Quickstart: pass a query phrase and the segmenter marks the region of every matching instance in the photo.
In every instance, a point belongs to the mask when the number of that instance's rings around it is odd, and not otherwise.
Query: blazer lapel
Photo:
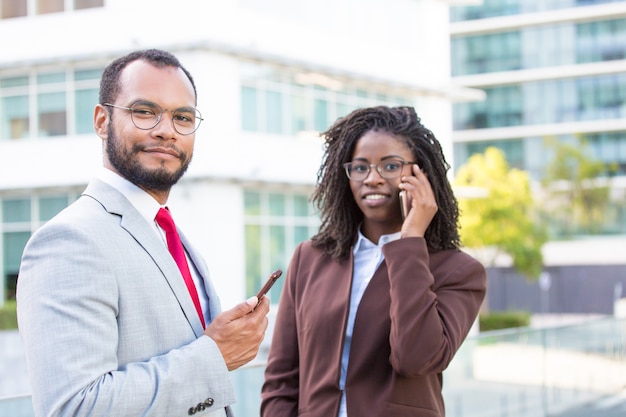
[[[207,322],[207,326],[221,311],[221,306],[219,297],[214,287],[210,278],[209,270],[201,254],[194,248],[180,229],[178,229],[178,232],[184,247],[193,265],[200,276],[204,285],[204,289],[209,299],[209,317]]]
[[[201,336],[204,330],[183,279],[177,266],[166,246],[162,244],[152,227],[125,197],[114,188],[102,181],[96,179],[91,182],[83,193],[99,201],[107,211],[113,215],[121,216],[120,226],[127,231],[148,254],[161,271],[163,278],[167,280],[168,284],[178,301],[189,323],[197,337]]]

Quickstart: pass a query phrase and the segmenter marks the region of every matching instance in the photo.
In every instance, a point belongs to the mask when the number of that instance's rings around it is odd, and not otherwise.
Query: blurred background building
[[[534,182],[542,181],[551,153],[545,149],[547,137],[567,144],[584,135],[590,146],[591,156],[612,165],[610,200],[599,232],[591,234],[579,229],[565,239],[557,218],[550,223],[552,240],[544,248],[546,266],[557,283],[560,277],[576,275],[580,285],[562,284],[570,302],[556,302],[551,305],[559,310],[590,308],[589,312],[612,312],[611,298],[620,295],[626,263],[626,2],[609,0],[394,0],[393,5],[372,0],[311,2],[289,0],[180,1],[175,8],[160,0],[0,0],[0,301],[13,297],[22,248],[32,232],[77,197],[101,164],[101,146],[92,129],[100,72],[110,60],[135,49],[158,47],[174,52],[195,76],[204,122],[197,134],[195,161],[169,201],[181,225],[204,252],[226,307],[254,293],[264,277],[277,267],[286,268],[293,247],[316,231],[319,219],[308,201],[322,153],[318,133],[354,108],[374,105],[415,105],[425,124],[441,139],[453,172],[472,155],[492,145],[504,150],[509,165],[529,172]],[[505,265],[492,273],[510,286],[490,301],[494,308],[538,309],[530,302],[517,303],[504,294],[514,294],[519,299],[536,298],[529,286],[527,297],[518,297],[525,284]],[[604,296],[583,308],[580,302],[587,286],[601,285]],[[271,293],[274,302],[280,292],[280,284]],[[600,283],[585,278],[602,274]]]
[[[547,140],[577,146],[580,136],[586,139],[588,146],[584,151],[588,157],[605,163],[611,170],[603,173],[610,183],[610,198],[594,231],[575,227],[566,232],[567,214],[562,211],[548,220],[551,241],[543,249],[547,271],[552,278],[553,290],[550,306],[557,312],[582,312],[613,313],[613,298],[621,298],[626,275],[626,2],[611,0],[484,0],[472,5],[451,8],[451,69],[454,83],[486,92],[486,100],[455,104],[453,115],[454,164],[459,167],[473,154],[494,146],[503,151],[510,166],[528,171],[536,185],[547,178],[547,166],[555,155],[546,144]],[[539,311],[538,285],[527,285],[508,268],[490,273],[490,308],[518,308]]]
[[[252,295],[274,268],[286,268],[294,246],[317,231],[318,217],[308,201],[321,159],[322,147],[318,133],[355,108],[382,104],[415,106],[426,125],[438,135],[451,159],[452,102],[482,98],[482,92],[453,86],[450,79],[449,2],[436,0],[349,1],[239,0],[222,1],[178,0],[174,3],[155,0],[0,0],[0,216],[0,301],[13,298],[22,249],[33,231],[76,198],[101,165],[101,143],[93,131],[93,109],[98,99],[99,78],[105,64],[132,50],[156,47],[172,51],[194,76],[198,90],[198,106],[205,120],[196,135],[196,149],[191,167],[172,194],[169,203],[180,226],[205,254],[224,308]],[[272,301],[276,303],[282,286],[277,284],[271,292]]]

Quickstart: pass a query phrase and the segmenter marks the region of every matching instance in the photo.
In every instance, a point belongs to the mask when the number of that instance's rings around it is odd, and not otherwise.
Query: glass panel
[[[328,121],[328,101],[321,99],[316,99],[314,105],[314,129],[317,131],[322,132],[326,130],[329,126]]]
[[[444,374],[443,397],[450,417],[467,416],[549,416],[567,415],[594,416],[623,415],[624,405],[624,357],[626,350],[626,319],[608,317],[575,324],[542,329],[520,328],[481,332],[466,338]],[[235,415],[257,416],[261,401],[260,396],[250,394],[260,392],[264,381],[264,371],[267,359],[267,350],[261,350],[256,358],[261,365],[241,367],[231,373],[238,398],[245,400],[236,402],[232,407]]]
[[[37,83],[40,84],[64,83],[66,79],[66,72],[55,72],[53,73],[46,73],[38,74],[36,78],[37,78]]]
[[[23,251],[26,244],[32,233],[28,232],[5,232],[3,235],[3,246],[4,250],[3,252],[5,267],[5,274],[16,274],[18,273]]]
[[[302,242],[308,239],[312,236],[309,231],[308,227],[304,226],[296,226],[294,229],[294,245],[297,245]]]
[[[59,12],[64,12],[64,0],[37,0],[37,14],[43,14]]]
[[[76,70],[74,73],[74,80],[78,81],[89,80],[99,80],[101,77],[103,70],[99,69],[93,69],[89,70]]]
[[[354,108],[344,102],[340,102],[336,104],[336,117],[338,118],[343,117],[349,114]],[[327,128],[330,127],[329,125]],[[326,129],[322,130],[325,131]]]
[[[307,217],[309,214],[309,205],[308,198],[304,195],[293,195],[294,211],[294,215],[300,217]]]
[[[246,191],[244,194],[244,209],[246,215],[257,215],[257,216],[261,214],[261,198],[260,193],[251,191]]]
[[[74,0],[74,7],[76,10],[83,9],[101,7],[105,6],[103,5],[104,1],[102,0]]]
[[[279,134],[282,133],[283,108],[282,101],[282,96],[280,92],[272,91],[266,91],[266,106],[265,110],[266,114],[267,132],[271,133],[275,133]]]
[[[65,92],[59,92],[57,93],[46,93],[38,95],[39,132],[39,136],[57,136],[67,134],[66,121],[66,107]]]
[[[4,269],[5,300],[14,300],[16,297],[16,290],[17,280],[22,254],[25,246],[30,236],[30,232],[9,232],[3,234],[4,250],[3,249]]]
[[[29,100],[28,96],[17,96],[13,97],[3,97],[0,103],[1,118],[0,125],[2,129],[0,138],[5,139],[15,139],[24,138],[30,136],[29,125]]]
[[[44,221],[49,220],[57,214],[63,209],[68,206],[68,196],[50,196],[48,197],[41,197],[39,200],[39,220]]]
[[[306,103],[305,98],[301,95],[293,95],[291,98],[292,103],[291,108],[292,117],[291,118],[291,130],[292,134],[296,134],[299,132],[307,130],[306,124],[307,116]]]
[[[0,81],[0,88],[21,87],[27,87],[29,84],[29,77],[25,76],[21,76],[19,77],[15,77],[1,78]]]
[[[285,262],[285,251],[286,247],[285,236],[285,230],[284,226],[270,226],[270,268],[272,271],[278,268],[282,269],[285,272],[286,267]],[[282,290],[284,279],[280,279],[272,288],[268,294],[272,303],[278,303],[280,293]]]
[[[246,263],[246,294],[251,295],[249,296],[255,295],[258,290],[263,285],[261,274],[261,264],[262,260],[261,255],[261,227],[258,225],[245,225],[245,245],[246,251],[245,255]]]
[[[304,82],[302,78],[296,75],[283,73],[260,66],[253,73],[250,66],[242,66],[241,79],[247,87],[242,87],[241,94],[242,117],[241,122],[242,130],[295,135],[303,131],[313,130],[322,131],[326,130],[332,121],[347,114],[351,109],[377,104],[397,105],[405,103],[414,104],[412,99],[400,97],[392,97],[363,89],[344,88],[336,91]]]
[[[29,197],[24,199],[8,199],[2,200],[2,211],[3,223],[9,223],[30,222],[31,218],[30,208],[31,206]]]
[[[626,46],[623,41],[626,31],[626,18],[606,21],[581,23],[576,26],[577,48],[578,62],[587,62],[604,61],[624,59],[626,56]]]
[[[0,3],[0,18],[4,19],[9,18],[22,17],[27,15],[27,0],[2,0]]]
[[[94,132],[93,119],[94,106],[98,103],[98,89],[91,89],[89,90],[78,90],[75,94],[75,129],[77,134],[88,134]]]
[[[241,88],[241,101],[242,129],[245,131],[258,131],[258,116],[257,93],[257,89],[246,87]]]
[[[260,207],[258,217],[247,217],[246,234],[246,267],[246,287],[249,294],[256,290],[273,270],[280,268],[286,275],[286,269],[294,249],[294,245],[306,240],[317,231],[317,224],[310,226],[312,215],[307,195],[303,194],[256,192],[246,192],[244,199],[247,215],[250,207]],[[273,304],[279,301],[283,280],[279,280],[270,292],[270,298]]]
[[[285,194],[271,193],[269,196],[269,216],[283,216],[285,213]]]

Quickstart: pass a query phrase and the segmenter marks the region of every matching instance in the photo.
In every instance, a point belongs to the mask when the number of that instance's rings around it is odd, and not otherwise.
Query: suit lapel
[[[146,220],[122,194],[108,184],[96,179],[91,182],[83,194],[98,200],[108,212],[121,217],[120,226],[128,232],[153,260],[156,265],[162,272],[162,276],[168,283],[196,336],[200,337],[204,330],[183,279],[177,266],[166,246],[162,244],[152,227]]]
[[[219,297],[211,281],[209,271],[204,259],[200,254],[190,243],[182,231],[178,228],[178,232],[185,249],[191,262],[202,279],[203,285],[209,301],[209,315],[207,325],[221,312],[221,306]]]

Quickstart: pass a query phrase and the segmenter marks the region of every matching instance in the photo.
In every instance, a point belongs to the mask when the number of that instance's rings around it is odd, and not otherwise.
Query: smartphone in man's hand
[[[268,294],[267,293],[282,274],[282,269],[278,269],[273,272],[263,286],[259,291],[257,294],[257,297],[259,301],[260,302],[263,296],[263,295]]]

